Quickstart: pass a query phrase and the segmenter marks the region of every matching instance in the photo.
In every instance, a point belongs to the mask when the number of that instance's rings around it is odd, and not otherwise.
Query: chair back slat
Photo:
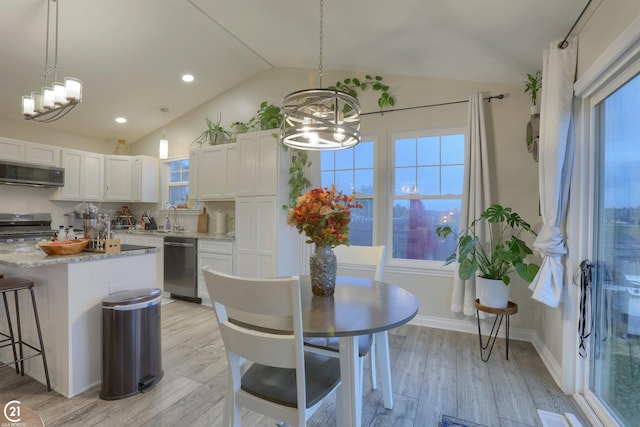
[[[333,249],[336,256],[337,257],[338,267],[361,266],[369,266],[375,268],[375,273],[370,277],[371,279],[381,281],[382,279],[385,251],[385,245],[375,246],[363,246],[349,245],[351,246],[340,245]]]
[[[296,368],[296,358],[295,341],[293,335],[275,335],[248,329],[230,322],[226,322],[220,325],[220,329],[224,341],[229,350],[241,357],[248,360],[265,365],[283,368]]]

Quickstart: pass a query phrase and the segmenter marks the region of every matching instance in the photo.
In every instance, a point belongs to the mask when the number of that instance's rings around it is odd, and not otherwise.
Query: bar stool
[[[39,319],[35,297],[33,281],[20,278],[0,278],[0,292],[3,297],[8,327],[8,334],[0,332],[0,335],[5,338],[0,340],[0,344],[4,342],[0,347],[12,346],[14,356],[14,360],[7,364],[0,365],[0,367],[8,366],[15,363],[17,373],[21,373],[24,377],[24,360],[39,356],[42,356],[47,386],[47,390],[51,391],[49,375]],[[34,346],[23,341],[20,315],[18,291],[29,290],[31,295],[32,304],[38,336],[40,348]],[[11,292],[12,290],[14,294],[18,340],[15,337],[7,300],[7,293]],[[33,355],[24,356],[23,345],[35,351]],[[18,345],[19,357],[16,351],[16,344]],[[17,366],[19,361],[20,367]]]

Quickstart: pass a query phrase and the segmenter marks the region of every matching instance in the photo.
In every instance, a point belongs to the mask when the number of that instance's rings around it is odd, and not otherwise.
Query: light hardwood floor
[[[363,426],[438,426],[441,415],[445,414],[493,427],[541,426],[535,408],[559,413],[572,412],[588,427],[571,397],[564,395],[558,388],[530,343],[510,341],[510,361],[504,358],[504,341],[499,340],[488,363],[481,362],[477,335],[406,325],[390,332],[390,345],[393,377],[394,407],[392,411],[383,408],[381,391],[370,389],[368,372],[365,366],[365,393],[363,407]],[[43,419],[46,426],[221,426],[224,391],[226,384],[226,359],[212,308],[182,301],[162,305],[162,337],[164,378],[151,390],[122,400],[104,401],[98,397],[98,387],[69,400],[53,392],[47,393],[44,386],[27,377],[21,377],[10,367],[0,368],[0,404],[19,399],[22,406],[35,410]],[[335,403],[333,399],[317,412],[307,425],[313,426],[335,426]],[[242,426],[275,426],[274,421],[252,412],[244,412]]]

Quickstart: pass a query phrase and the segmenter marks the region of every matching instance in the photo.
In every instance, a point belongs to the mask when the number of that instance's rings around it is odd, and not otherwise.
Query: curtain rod
[[[557,47],[560,49],[565,49],[568,45],[567,39],[571,34],[575,27],[581,19],[584,14],[588,8],[592,1],[593,0],[589,0],[576,20],[564,38],[558,45]]]
[[[388,113],[409,110],[424,108],[450,105],[470,102],[467,100],[462,100],[460,101],[456,101],[441,103],[425,105],[410,107],[387,110],[382,110],[371,112],[363,113],[359,114],[362,116],[366,115],[379,114],[384,115],[384,113]],[[492,96],[482,99],[490,101],[489,102],[493,99],[503,99],[505,95],[503,93],[498,95]]]

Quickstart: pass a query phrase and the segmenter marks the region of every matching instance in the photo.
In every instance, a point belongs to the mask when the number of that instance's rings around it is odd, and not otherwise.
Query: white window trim
[[[163,211],[167,210],[169,201],[168,186],[169,188],[169,164],[176,161],[189,160],[189,156],[187,155],[185,156],[178,156],[167,159],[161,161],[161,181],[162,185],[161,198],[161,210]],[[189,167],[189,174],[191,174],[191,164]],[[180,209],[183,211],[188,209]],[[194,210],[200,210],[198,209],[191,209]]]
[[[443,266],[444,261],[421,260],[413,260],[394,258],[392,257],[393,229],[393,206],[395,183],[395,176],[394,171],[395,159],[394,140],[399,138],[426,137],[432,136],[455,135],[461,134],[466,136],[466,125],[451,126],[408,131],[389,132],[387,142],[387,153],[386,176],[388,174],[386,194],[386,216],[385,223],[387,252],[386,250],[385,271],[395,271],[402,272],[408,270],[421,271],[431,276],[453,277],[453,266]]]

